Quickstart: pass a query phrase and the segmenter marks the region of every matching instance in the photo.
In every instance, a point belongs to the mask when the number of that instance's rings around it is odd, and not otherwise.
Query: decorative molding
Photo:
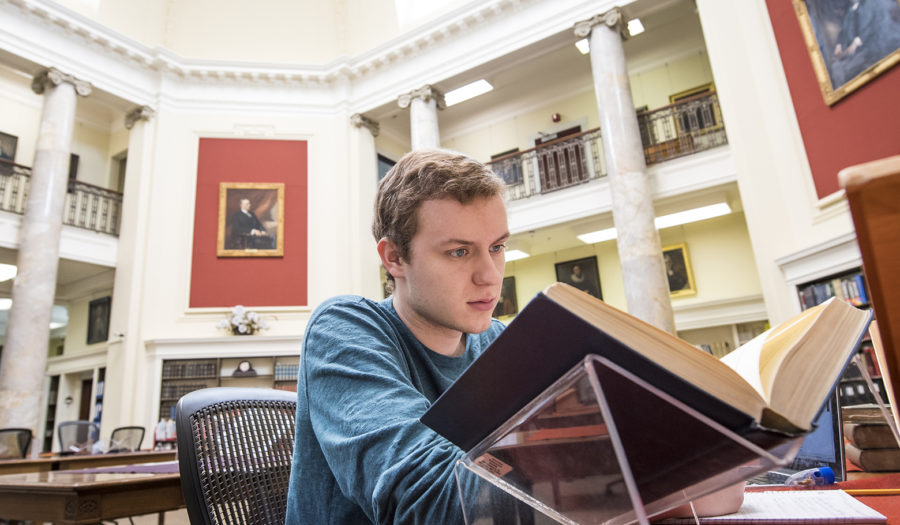
[[[833,274],[860,267],[862,263],[862,258],[856,240],[855,232],[850,232],[774,260],[784,274],[786,283],[793,285],[798,285]]]
[[[446,104],[442,93],[432,86],[427,84],[419,88],[413,90],[408,93],[400,95],[398,98],[398,104],[400,108],[405,109],[410,106],[413,99],[420,99],[427,102],[434,98],[438,110],[442,110],[446,108]]]
[[[77,95],[85,97],[91,94],[92,88],[90,83],[85,81],[80,80],[71,75],[63,73],[55,68],[48,68],[41,71],[33,78],[32,85],[32,89],[37,95],[43,95],[48,85],[58,86],[63,83],[68,83],[74,86]]]
[[[380,126],[378,122],[360,113],[357,113],[350,116],[351,124],[357,128],[364,127],[369,130],[373,137],[377,137],[380,132]]]
[[[683,304],[673,303],[673,311],[677,330],[687,330],[767,320],[768,315],[762,295],[754,295],[712,301],[684,303]]]
[[[142,120],[146,121],[153,117],[155,113],[153,109],[145,105],[144,106],[140,106],[127,113],[125,117],[125,128],[131,130],[137,121]]]
[[[582,38],[588,37],[595,26],[602,24],[616,31],[625,39],[627,35],[624,19],[620,8],[616,7],[604,13],[596,15],[584,21],[577,22],[574,27],[574,31],[575,35]]]

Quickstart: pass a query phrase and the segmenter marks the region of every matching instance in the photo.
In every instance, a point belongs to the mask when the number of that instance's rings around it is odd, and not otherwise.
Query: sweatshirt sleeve
[[[361,507],[373,523],[463,523],[455,481],[454,466],[463,453],[460,449],[420,423],[418,419],[431,402],[415,387],[414,378],[419,376],[412,363],[402,355],[403,342],[375,312],[345,304],[333,306],[314,319],[305,341],[301,373],[305,374],[310,420],[319,445],[342,493]]]

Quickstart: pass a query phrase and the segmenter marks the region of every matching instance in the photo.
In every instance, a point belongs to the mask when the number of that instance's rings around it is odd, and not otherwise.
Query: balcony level
[[[117,264],[118,238],[122,207],[122,193],[74,180],[70,180],[65,198],[63,224],[60,242],[60,259],[113,268]],[[30,182],[31,168],[0,159],[0,247],[16,251],[19,246],[20,229],[25,211]]]
[[[612,203],[602,141],[602,129],[597,128],[560,137],[551,137],[536,147],[493,159],[488,165],[508,183],[510,232],[514,234],[590,219],[594,223],[611,222]],[[715,92],[694,97],[657,109],[638,112],[638,121],[657,211],[695,206],[697,202],[711,199],[710,194],[728,192],[736,200],[733,187],[736,177],[726,133]]]

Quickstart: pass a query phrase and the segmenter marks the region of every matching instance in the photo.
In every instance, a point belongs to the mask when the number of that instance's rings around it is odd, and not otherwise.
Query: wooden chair
[[[838,175],[840,183],[845,190],[855,228],[863,263],[863,270],[868,287],[869,297],[877,323],[876,339],[879,333],[884,356],[883,376],[896,414],[896,399],[900,398],[900,336],[900,247],[900,155],[899,155],[843,169]]]
[[[284,525],[289,479],[293,453],[297,393],[273,389],[216,387],[194,391],[182,397],[176,406],[176,426],[179,468],[183,494],[190,521],[193,525],[210,524],[241,524]]]

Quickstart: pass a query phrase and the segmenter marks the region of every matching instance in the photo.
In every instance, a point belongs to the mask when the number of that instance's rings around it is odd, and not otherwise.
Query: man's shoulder
[[[344,324],[370,323],[374,321],[381,322],[391,317],[391,310],[385,301],[377,301],[356,295],[338,295],[325,300],[316,307],[310,320],[311,324],[325,322],[337,322]]]

